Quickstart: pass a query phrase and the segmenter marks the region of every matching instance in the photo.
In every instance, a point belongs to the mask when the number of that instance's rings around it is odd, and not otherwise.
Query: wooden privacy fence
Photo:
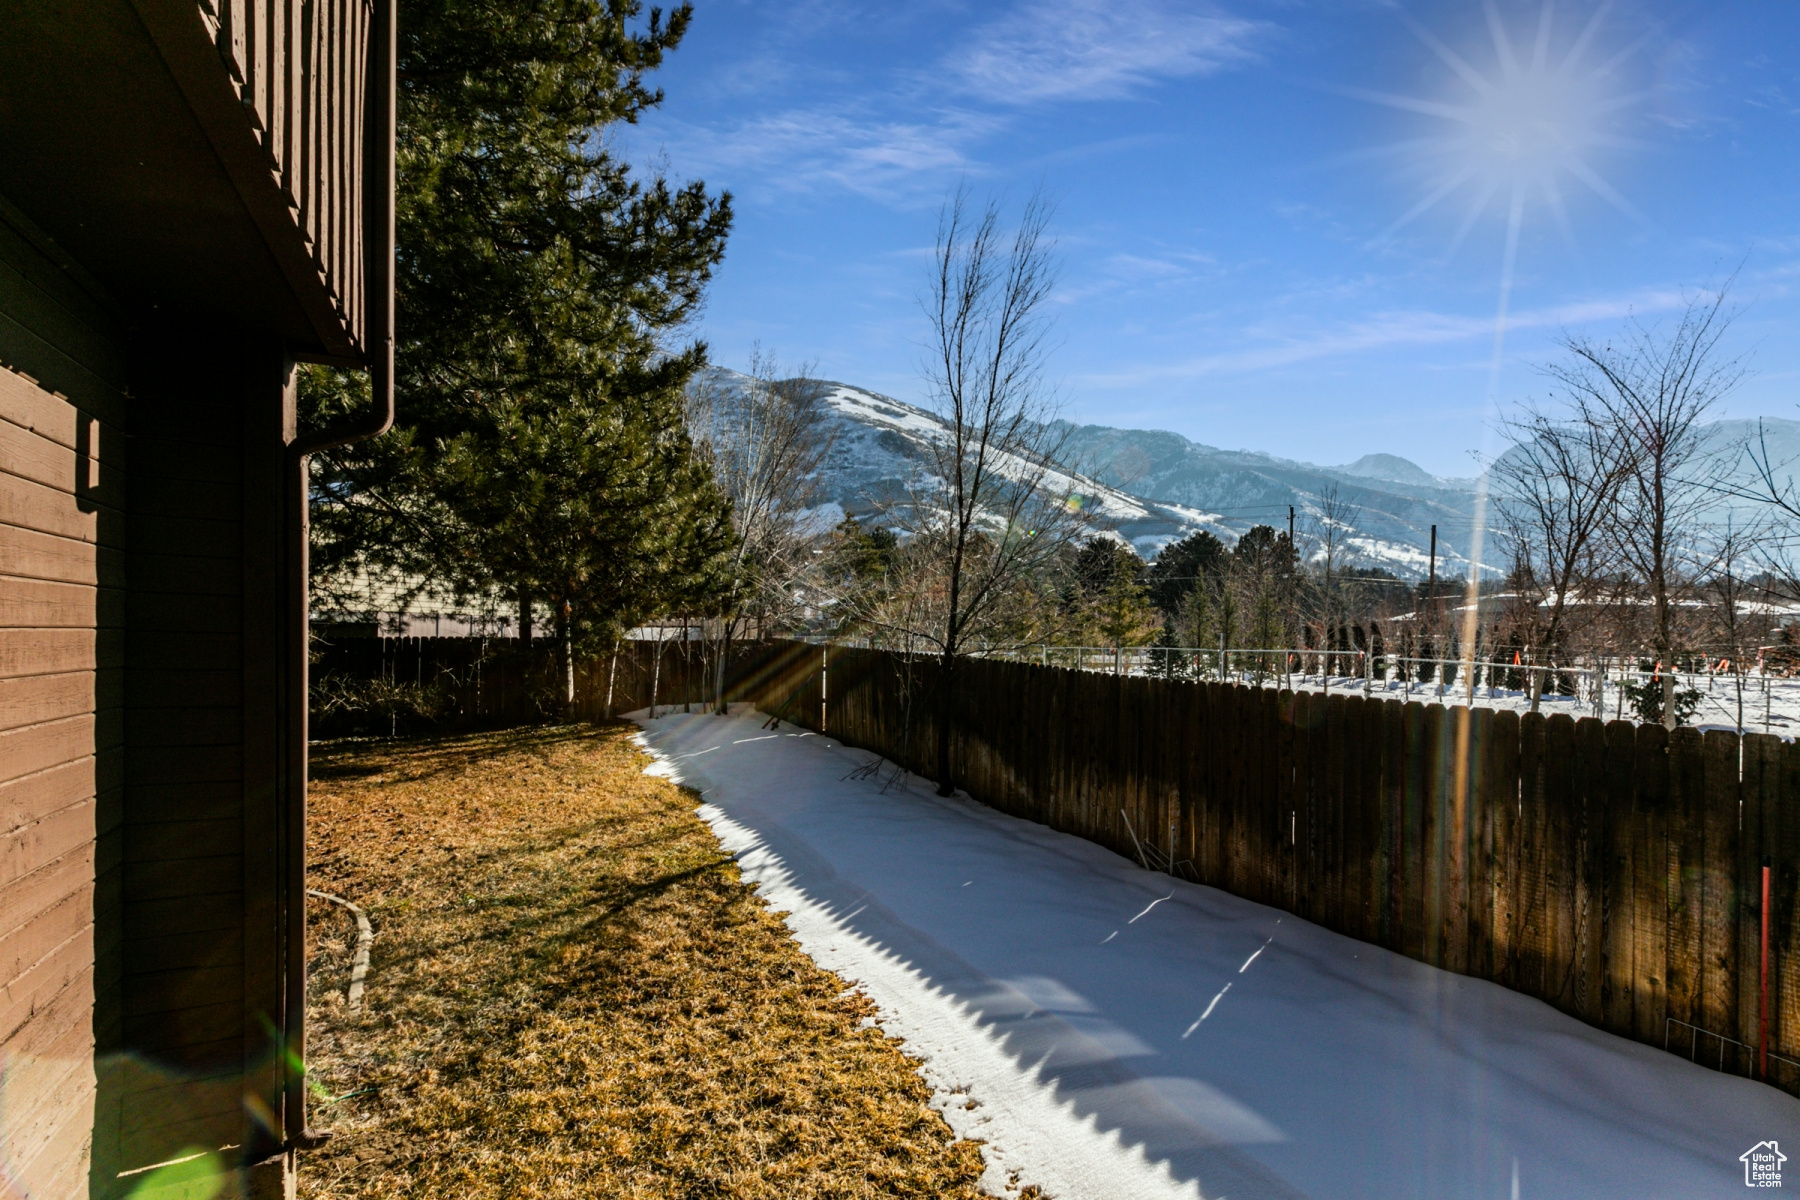
[[[956,783],[989,806],[1095,841],[1123,854],[1426,962],[1536,996],[1597,1027],[1737,1073],[1756,1074],[1766,1019],[1767,1079],[1800,1093],[1800,926],[1795,916],[1800,848],[1800,746],[1769,737],[1594,720],[1098,674],[1016,663],[962,659],[953,686],[952,759]],[[934,777],[936,663],[875,650],[793,646],[780,687],[764,687],[758,701],[789,700],[789,718]],[[1763,867],[1771,885],[1765,979]]]
[[[454,727],[526,723],[551,718],[596,721],[607,715],[610,694],[612,715],[648,707],[654,698],[659,706],[701,705],[713,697],[716,645],[693,641],[655,642],[626,640],[616,654],[578,661],[575,673],[575,701],[566,711],[562,706],[553,647],[540,643],[525,651],[512,639],[347,637],[315,642],[311,674],[316,683],[336,678],[410,685],[422,694],[437,724]],[[804,680],[817,674],[818,648],[786,640],[735,643],[726,663],[725,698],[777,710]],[[322,690],[315,686],[315,711]]]

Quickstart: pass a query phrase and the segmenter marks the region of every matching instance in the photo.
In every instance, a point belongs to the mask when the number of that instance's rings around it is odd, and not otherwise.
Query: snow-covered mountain
[[[1302,543],[1323,521],[1324,498],[1333,491],[1348,511],[1346,538],[1350,564],[1383,567],[1406,579],[1423,579],[1428,571],[1431,526],[1437,525],[1439,577],[1465,575],[1477,504],[1478,480],[1436,477],[1398,455],[1372,454],[1344,466],[1319,466],[1246,450],[1228,451],[1198,443],[1172,432],[1062,423],[1071,485],[1101,529],[1111,530],[1148,559],[1170,542],[1205,528],[1229,544],[1258,523],[1285,529],[1291,505]],[[947,434],[941,418],[922,408],[853,385],[822,381],[822,414],[834,438],[821,477],[822,516],[834,521],[845,514],[878,521],[904,507],[931,465],[930,445]],[[1800,471],[1800,422],[1766,418],[1763,423],[1773,460]],[[1708,433],[1721,447],[1735,446],[1756,433],[1756,422],[1719,422]],[[1498,570],[1507,561],[1501,533],[1489,529],[1482,555],[1486,570]],[[707,374],[713,385],[741,386],[748,377],[716,367]]]
[[[1259,523],[1283,528],[1292,505],[1298,533],[1314,531],[1323,519],[1324,500],[1334,489],[1339,503],[1349,508],[1347,542],[1352,558],[1361,565],[1384,567],[1405,578],[1424,578],[1429,568],[1430,526],[1438,525],[1439,575],[1464,574],[1476,499],[1472,481],[1440,479],[1398,456],[1370,456],[1349,467],[1323,467],[1251,451],[1228,451],[1201,444],[1169,431],[1126,430],[1101,426],[1070,427],[1068,443],[1073,460],[1090,476],[1155,503],[1176,504],[1212,513],[1234,536]],[[1377,477],[1369,466],[1372,459],[1384,477]],[[1494,565],[1491,546],[1483,560]]]
[[[931,466],[930,445],[946,436],[946,425],[935,415],[901,401],[847,385],[826,382],[822,400],[834,437],[824,469],[823,494],[837,509],[860,518],[880,516],[906,504]],[[1201,529],[1210,529],[1230,543],[1240,530],[1215,513],[1176,502],[1152,501],[1077,470],[1050,482],[1077,495],[1099,529],[1115,532],[1148,558],[1168,542]]]
[[[1389,470],[1409,471],[1432,483],[1419,488],[1365,478],[1342,469],[1314,467],[1250,453],[1218,451],[1168,432],[1065,426],[1069,489],[1080,496],[1097,529],[1113,532],[1149,559],[1168,543],[1205,528],[1229,544],[1255,524],[1285,528],[1291,504],[1302,535],[1321,520],[1320,495],[1335,483],[1341,500],[1353,507],[1347,545],[1354,560],[1387,568],[1404,577],[1425,577],[1430,523],[1440,523],[1439,573],[1454,575],[1465,569],[1460,553],[1469,525],[1473,494],[1432,477],[1404,459],[1384,459]],[[847,514],[880,522],[904,509],[931,468],[930,446],[947,435],[945,424],[933,413],[899,400],[845,383],[821,382],[821,412],[833,441],[821,473],[821,517],[834,522]],[[707,376],[709,386],[741,387],[748,378],[716,367]]]

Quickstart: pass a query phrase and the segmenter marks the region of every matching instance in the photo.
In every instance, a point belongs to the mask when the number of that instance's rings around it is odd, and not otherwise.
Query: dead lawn
[[[313,1126],[337,1131],[332,1142],[303,1158],[300,1195],[313,1198],[812,1197],[977,1197],[981,1158],[974,1142],[955,1141],[899,1045],[866,1025],[872,1005],[806,958],[693,812],[694,798],[665,780],[645,776],[628,725],[505,732],[425,742],[342,745],[315,751],[311,820],[312,886],[364,905],[377,932],[364,1010],[352,1015],[343,1004],[354,926],[341,908],[309,901],[315,953],[310,999]]]

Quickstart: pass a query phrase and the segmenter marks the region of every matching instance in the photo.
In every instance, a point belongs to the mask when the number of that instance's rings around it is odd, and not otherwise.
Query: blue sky
[[[738,222],[697,331],[722,365],[742,367],[753,346],[829,377],[919,401],[925,325],[918,302],[940,205],[960,183],[1014,205],[1039,186],[1053,198],[1060,270],[1050,375],[1072,420],[1175,430],[1200,442],[1331,464],[1391,451],[1440,474],[1473,474],[1471,452],[1492,451],[1495,410],[1547,390],[1539,371],[1562,332],[1605,334],[1631,316],[1665,318],[1684,293],[1737,273],[1738,316],[1727,345],[1753,369],[1726,414],[1800,416],[1800,5],[1772,0],[1588,3],[1392,4],[1343,0],[1027,0],[962,4],[943,0],[698,0],[690,36],[657,75],[668,101],[615,141],[630,161],[734,192]],[[1517,237],[1500,369],[1492,371],[1495,327],[1516,193]]]

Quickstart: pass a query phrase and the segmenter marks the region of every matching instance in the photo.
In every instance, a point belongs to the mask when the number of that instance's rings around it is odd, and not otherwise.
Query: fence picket
[[[1676,1027],[1666,1033],[1671,1049],[1695,1057],[1700,1049],[1690,1027],[1704,1020],[1702,1008],[1702,923],[1704,907],[1704,812],[1703,763],[1700,733],[1682,727],[1668,733],[1670,799],[1669,810],[1669,911],[1667,1016],[1690,1028]]]
[[[1701,920],[1701,1027],[1734,1040],[1738,1032],[1738,915],[1740,896],[1736,878],[1740,839],[1740,809],[1738,771],[1738,740],[1735,734],[1715,729],[1704,734],[1703,914]],[[1745,1065],[1734,1056],[1739,1052],[1727,1045],[1722,1052],[1727,1069],[1741,1070]]]

